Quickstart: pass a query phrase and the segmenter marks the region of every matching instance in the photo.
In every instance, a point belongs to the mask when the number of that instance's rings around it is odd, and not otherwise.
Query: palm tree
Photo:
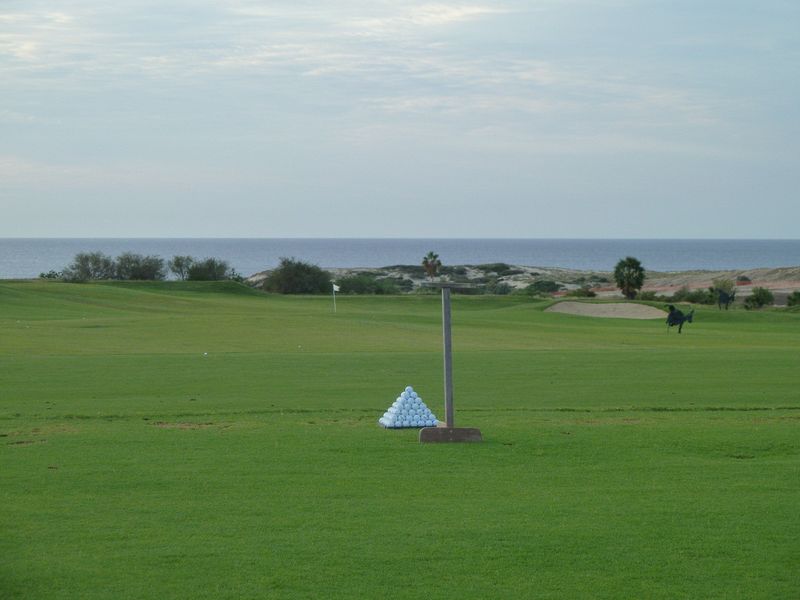
[[[433,251],[429,251],[427,255],[423,258],[422,263],[423,268],[424,268],[429,279],[433,280],[442,264],[439,258],[438,254],[434,253]]]
[[[614,271],[614,278],[617,286],[622,292],[627,299],[634,299],[637,293],[641,288],[645,279],[645,271],[639,260],[633,257],[627,257],[618,262]]]

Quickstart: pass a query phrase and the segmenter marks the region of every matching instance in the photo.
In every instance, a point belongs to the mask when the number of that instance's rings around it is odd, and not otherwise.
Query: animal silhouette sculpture
[[[735,298],[736,292],[729,293],[724,290],[718,289],[718,306],[721,311],[723,304],[726,310],[728,310],[730,304],[734,302]]]
[[[668,328],[667,331],[672,327],[677,325],[679,334],[681,333],[683,324],[687,322],[691,323],[693,320],[694,308],[687,314],[685,314],[674,306],[675,305],[668,305],[669,313],[666,322]]]

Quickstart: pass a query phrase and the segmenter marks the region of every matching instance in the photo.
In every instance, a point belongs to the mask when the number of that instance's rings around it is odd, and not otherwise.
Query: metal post
[[[443,336],[444,348],[444,383],[445,411],[446,423],[448,428],[454,428],[454,423],[453,387],[452,374],[452,354],[451,331],[451,320],[450,289],[443,286],[442,291]]]
[[[479,442],[483,440],[480,430],[475,428],[454,428],[454,412],[452,366],[451,319],[451,288],[465,289],[472,286],[448,282],[432,282],[427,284],[428,287],[440,288],[442,292],[443,338],[444,350],[444,386],[446,426],[426,427],[420,430],[419,439],[421,443],[460,442]]]

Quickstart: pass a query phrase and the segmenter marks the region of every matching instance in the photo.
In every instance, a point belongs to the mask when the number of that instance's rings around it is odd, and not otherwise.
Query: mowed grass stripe
[[[231,404],[251,410],[273,406],[316,408],[345,407],[383,411],[407,382],[415,386],[435,411],[442,409],[441,353],[309,353],[296,348],[291,352],[204,354],[2,357],[0,383],[5,391],[0,407],[0,418],[16,413],[41,416],[80,413],[144,413],[188,406],[212,411]],[[461,410],[484,408],[555,408],[600,409],[604,408],[781,407],[800,405],[796,384],[797,361],[791,352],[767,353],[739,349],[710,355],[705,351],[686,351],[677,356],[669,350],[643,352],[638,350],[612,351],[571,350],[545,351],[458,352],[455,359],[456,396]]]

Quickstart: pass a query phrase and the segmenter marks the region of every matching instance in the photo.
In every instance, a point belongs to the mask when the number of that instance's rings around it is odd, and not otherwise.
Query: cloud
[[[36,116],[22,112],[3,109],[0,109],[0,123],[22,124],[33,123],[39,120]]]
[[[22,186],[63,190],[112,187],[119,188],[183,188],[190,186],[239,183],[248,175],[237,169],[210,165],[194,165],[181,162],[166,162],[162,160],[140,160],[86,163],[50,162],[32,159],[10,154],[0,154],[0,189],[4,186]],[[265,180],[265,176],[261,174],[258,179]]]
[[[64,12],[56,12],[45,10],[36,11],[27,6],[25,11],[15,12],[8,12],[0,17],[0,22],[5,24],[5,31],[0,32],[0,62],[4,55],[18,61],[33,62],[43,60],[50,51],[55,49],[55,44],[64,34],[68,34],[73,30],[75,18]]]
[[[503,32],[535,11],[557,13],[561,4],[552,0],[529,3],[507,0],[494,3],[345,0],[336,3],[227,1],[174,4],[170,8],[124,1],[107,6],[88,0],[65,2],[57,12],[44,0],[35,0],[1,16],[5,31],[0,34],[0,67],[4,86],[20,99],[0,112],[0,122],[27,123],[48,118],[47,101],[30,103],[30,98],[45,91],[74,100],[74,106],[103,92],[108,94],[94,106],[96,123],[119,122],[114,96],[126,107],[137,95],[153,98],[153,112],[163,108],[157,102],[168,97],[173,116],[181,102],[202,121],[203,99],[226,89],[245,115],[257,115],[261,123],[289,112],[308,113],[308,119],[331,129],[344,126],[324,115],[347,116],[347,127],[397,120],[404,126],[420,122],[446,135],[459,135],[476,127],[494,127],[514,138],[513,132],[562,127],[565,144],[577,142],[573,132],[602,137],[622,130],[664,141],[675,132],[689,132],[688,139],[704,137],[702,132],[720,125],[732,101],[704,88],[664,82],[655,71],[629,57],[590,57],[587,53],[543,51],[518,36],[513,44],[504,44]],[[132,116],[137,108],[125,108]]]
[[[414,5],[405,7],[392,14],[368,18],[357,18],[341,23],[346,28],[352,28],[357,33],[369,35],[387,35],[401,31],[411,29],[437,27],[442,27],[469,20],[473,20],[491,15],[507,13],[508,9],[486,6],[473,6],[434,4],[432,5]]]
[[[506,114],[510,111],[517,112],[542,114],[577,107],[574,103],[565,102],[553,99],[538,98],[534,95],[463,94],[446,96],[395,96],[371,98],[364,103],[377,110],[398,114],[425,114],[446,115],[458,117],[478,112],[498,112]]]

